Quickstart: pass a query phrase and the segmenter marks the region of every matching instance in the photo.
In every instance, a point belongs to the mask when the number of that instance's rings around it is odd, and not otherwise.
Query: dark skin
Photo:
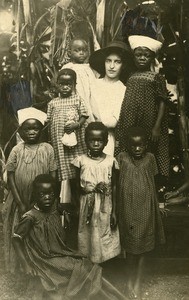
[[[58,82],[58,88],[60,95],[61,98],[66,98],[71,96],[73,90],[74,92],[75,88],[75,83],[71,75],[64,75],[64,74],[58,77],[58,79],[57,84]],[[64,128],[66,133],[69,134],[78,129],[86,122],[86,118],[82,116],[81,117],[78,122],[74,122],[67,124],[66,124]]]
[[[51,212],[50,211],[55,201],[55,191],[53,186],[51,183],[47,183],[43,182],[45,183],[38,183],[36,187],[35,188],[35,195],[38,208],[45,213]],[[24,244],[22,239],[16,236],[12,238],[12,240],[16,252],[19,258],[22,268],[24,272],[25,273],[29,275],[36,275],[36,273],[33,267],[29,265],[27,257],[27,253],[25,251]]]
[[[43,126],[38,120],[34,119],[28,119],[21,125],[20,130],[20,134],[25,143],[30,145],[39,143],[40,134],[43,127]],[[16,202],[18,206],[19,211],[21,215],[25,213],[28,209],[27,204],[23,202],[19,194],[18,188],[17,188],[15,180],[15,172],[8,172],[8,179],[11,191],[13,195],[13,197]],[[56,179],[56,171],[49,172],[53,178]]]
[[[104,160],[106,156],[103,152],[104,147],[106,146],[108,141],[104,137],[103,132],[100,130],[91,130],[86,139],[86,142],[88,150],[89,150],[91,159],[97,160],[100,161]],[[76,168],[76,183],[75,194],[76,204],[77,208],[79,206],[79,202],[80,194],[83,193],[85,194],[93,192],[102,193],[102,194],[106,192],[106,183],[104,182],[100,182],[93,188],[84,191],[81,187],[80,182],[80,169]],[[117,224],[116,209],[116,201],[117,191],[116,186],[118,176],[117,171],[113,165],[111,182],[112,186],[112,210],[110,222],[111,228],[113,229],[115,228]]]
[[[151,50],[145,47],[137,47],[134,51],[134,58],[135,64],[138,70],[142,72],[149,71],[152,63],[154,61],[155,55]],[[158,102],[159,102],[159,107],[156,121],[152,129],[151,136],[151,138],[152,142],[156,143],[159,140],[161,132],[161,125],[165,111],[165,105],[164,100],[160,98]]]

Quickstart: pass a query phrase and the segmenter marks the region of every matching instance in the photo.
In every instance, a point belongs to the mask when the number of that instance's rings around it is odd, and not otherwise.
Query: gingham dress
[[[151,135],[151,133],[156,121],[158,113],[159,102],[158,102],[160,98],[166,101],[167,97],[167,93],[165,81],[162,75],[156,73],[151,71],[144,72],[137,72],[132,75],[129,79],[127,83],[127,87],[124,99],[122,105],[121,109],[120,116],[117,128],[117,138],[119,141],[120,149],[122,152],[125,148],[125,140],[124,136],[128,128],[134,126],[139,126],[143,127],[146,131],[149,138]],[[162,121],[161,128],[161,136],[156,146],[149,148],[151,153],[152,151],[156,158],[159,172],[161,175],[168,176],[169,172],[169,154],[168,147],[169,143],[168,136],[168,123],[167,108]]]
[[[157,173],[157,166],[155,158],[152,153],[147,153],[141,160],[134,160],[125,152],[121,152],[117,158],[120,167],[119,190],[120,195],[118,204],[119,218],[119,226],[122,246],[128,253],[139,254],[150,251],[155,248],[155,242],[163,243],[165,242],[163,226],[158,205],[154,180],[154,177]]]
[[[69,118],[69,113],[74,114],[74,122],[78,121],[83,115],[87,120],[88,114],[82,100],[78,94],[73,93],[70,97],[66,98],[61,98],[59,97],[51,100],[48,105],[47,116],[47,120],[50,124],[50,135],[55,154],[55,158],[57,162],[59,180],[62,181],[68,179],[74,178],[75,174],[74,166],[70,164],[76,156],[80,155],[86,152],[86,147],[84,137],[85,132],[85,128],[87,124],[87,122],[75,131],[77,139],[77,145],[72,148],[67,147],[62,144],[61,139],[65,132],[64,129],[65,125]]]

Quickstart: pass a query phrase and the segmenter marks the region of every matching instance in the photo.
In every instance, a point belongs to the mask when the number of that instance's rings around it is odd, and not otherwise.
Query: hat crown
[[[122,49],[126,51],[129,51],[129,46],[125,43],[121,41],[113,41],[109,43],[105,48],[118,48]]]

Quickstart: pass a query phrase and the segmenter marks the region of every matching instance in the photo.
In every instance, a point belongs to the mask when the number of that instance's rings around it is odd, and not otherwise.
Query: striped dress
[[[70,97],[66,98],[56,98],[51,100],[48,105],[47,115],[47,119],[50,124],[50,134],[51,140],[55,153],[55,158],[57,162],[58,170],[59,181],[70,179],[75,177],[75,170],[73,165],[70,164],[76,156],[81,155],[86,152],[85,137],[84,139],[86,123],[79,128],[75,131],[77,139],[77,145],[72,148],[64,146],[61,140],[65,132],[64,128],[71,115],[74,122],[77,122],[82,116],[88,118],[88,114],[84,105],[84,103],[78,94],[73,93]]]
[[[30,202],[30,198],[32,190],[32,185],[33,181],[37,175],[44,174],[48,174],[52,171],[55,171],[57,168],[54,156],[54,151],[51,145],[47,143],[43,143],[31,145],[23,143],[20,143],[13,148],[8,158],[6,166],[7,172],[15,172],[15,182],[21,199],[28,209],[30,209],[32,205]],[[3,208],[4,226],[3,231],[4,229],[5,257],[6,267],[8,271],[14,271],[15,267],[15,255],[13,249],[11,245],[11,240],[12,232],[20,217],[17,205],[13,198],[12,192],[10,190],[5,201]]]

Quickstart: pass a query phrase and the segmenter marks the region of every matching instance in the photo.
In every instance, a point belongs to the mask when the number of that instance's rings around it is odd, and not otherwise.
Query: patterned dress
[[[91,190],[91,193],[80,196],[80,214],[79,219],[78,240],[78,244],[80,252],[89,257],[92,262],[100,263],[116,256],[120,253],[120,244],[118,228],[111,230],[110,223],[110,217],[112,209],[112,198],[111,181],[113,164],[117,170],[118,168],[117,162],[113,156],[106,155],[105,159],[101,161],[93,160],[86,155],[83,155],[74,159],[73,164],[78,168],[80,168],[80,183],[83,190]],[[107,187],[107,192],[103,194],[92,191],[96,185],[101,182],[104,182]],[[94,198],[94,206],[90,224],[87,224],[87,217],[90,203]]]
[[[51,140],[55,153],[55,158],[57,162],[58,168],[58,175],[60,181],[73,178],[75,177],[75,170],[71,163],[76,156],[82,154],[86,152],[85,137],[85,128],[87,124],[86,121],[83,126],[75,131],[77,139],[77,145],[72,148],[63,145],[61,139],[65,133],[64,128],[66,124],[70,119],[71,114],[72,116],[72,121],[77,122],[83,115],[87,120],[88,115],[83,102],[81,98],[77,94],[73,93],[70,97],[66,98],[56,98],[50,101],[48,105],[47,115],[47,119],[50,124],[50,132]]]
[[[82,257],[77,253],[67,247],[64,242],[64,235],[61,224],[60,217],[56,210],[52,208],[52,211],[46,213],[42,211],[36,206],[24,214],[14,231],[14,238],[18,238],[23,240],[25,251],[29,265],[35,272],[42,284],[45,290],[60,294],[58,299],[81,300],[93,299],[114,300],[124,300],[125,298],[114,286],[102,277],[102,270],[100,266],[93,264],[87,259]]]
[[[121,152],[117,157],[120,169],[119,190],[120,194],[118,207],[119,213],[119,224],[121,240],[121,244],[126,251],[126,252],[134,254],[139,254],[150,251],[154,249],[156,240],[157,241],[164,244],[164,234],[162,222],[157,199],[154,177],[158,172],[155,158],[152,153],[147,153],[141,160],[134,160],[125,152]]]
[[[43,143],[31,145],[23,143],[20,143],[13,148],[11,152],[7,161],[6,167],[7,171],[15,173],[15,182],[21,199],[28,209],[32,206],[31,200],[30,198],[32,190],[32,185],[33,181],[37,175],[44,174],[48,174],[52,171],[55,171],[57,168],[54,156],[54,151],[51,145],[47,143]],[[17,205],[13,198],[12,192],[10,191],[7,196],[6,200],[3,207],[4,228],[3,226],[4,235],[5,261],[7,270],[12,272],[15,268],[15,256],[13,248],[11,244],[11,240],[12,232],[20,217]]]
[[[127,83],[127,87],[124,99],[122,105],[117,130],[117,135],[119,142],[121,152],[126,148],[124,144],[125,140],[124,136],[128,128],[134,126],[139,126],[143,127],[146,131],[149,137],[151,136],[152,129],[154,126],[157,118],[159,103],[160,98],[166,101],[167,97],[166,83],[162,75],[156,73],[151,71],[144,72],[138,72],[132,75],[129,79]],[[161,135],[157,145],[149,151],[153,152],[156,158],[159,172],[161,175],[168,176],[169,172],[169,154],[168,125],[168,119],[167,112],[166,110],[161,126]]]

